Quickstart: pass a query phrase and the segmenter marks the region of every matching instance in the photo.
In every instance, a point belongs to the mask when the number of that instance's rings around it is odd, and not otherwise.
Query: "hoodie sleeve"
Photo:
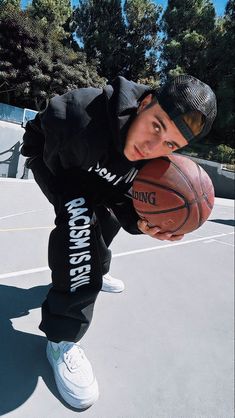
[[[115,205],[111,205],[112,210],[122,227],[124,229],[129,233],[134,235],[141,234],[142,234],[137,225],[137,221],[139,220],[139,217],[134,208],[132,203],[132,199],[126,198],[123,202],[117,203],[113,204]]]
[[[22,156],[33,157],[39,156],[43,159],[47,166],[53,174],[56,174],[60,167],[67,168],[71,166],[80,166],[84,157],[85,149],[85,145],[79,139],[79,113],[77,108],[77,134],[75,139],[74,122],[72,126],[68,116],[66,120],[66,116],[68,108],[66,101],[63,96],[57,96],[51,99],[47,107],[44,111],[37,114],[34,120],[27,122],[24,135],[23,136],[23,145],[21,149]]]
[[[85,112],[82,112],[81,106],[79,100],[75,101],[75,93],[71,92],[61,96],[56,96],[50,101],[46,110],[41,115],[41,125],[45,140],[43,156],[44,162],[55,175],[61,166],[64,169],[68,169],[72,167],[81,167],[84,160],[88,152],[87,143],[83,134],[88,118]]]
[[[23,136],[23,145],[21,149],[21,154],[26,157],[35,157],[43,154],[44,144],[45,141],[44,134],[41,127],[40,115],[38,114],[37,114],[34,120],[32,120],[28,121],[25,127],[25,132]]]
[[[91,144],[89,142],[88,128],[91,121],[91,117],[87,110],[92,100],[101,94],[102,90],[94,88],[81,89],[73,90],[60,96],[55,96],[50,100],[46,109],[38,114],[34,120],[27,123],[25,133],[23,139],[24,144],[21,151],[24,156],[33,157],[37,155],[41,155],[45,163],[52,173],[56,175],[61,168],[66,170],[75,167],[82,168],[85,162],[89,162]]]

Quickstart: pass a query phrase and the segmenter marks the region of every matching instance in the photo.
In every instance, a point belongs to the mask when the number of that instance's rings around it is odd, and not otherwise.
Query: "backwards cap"
[[[189,142],[193,139],[197,139],[206,135],[210,130],[217,113],[216,97],[214,93],[208,85],[189,75],[179,75],[165,84],[160,90],[156,92],[156,99],[164,110],[174,122],[187,141]],[[184,120],[182,116],[192,111],[196,111],[201,113],[204,117],[204,125],[202,130],[199,134],[195,136],[191,129]]]

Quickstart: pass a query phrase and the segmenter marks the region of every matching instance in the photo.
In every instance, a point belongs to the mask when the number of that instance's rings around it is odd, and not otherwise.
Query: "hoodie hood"
[[[102,88],[83,88],[72,90],[60,96],[56,95],[50,100],[46,109],[38,114],[34,121],[27,124],[22,151],[23,155],[31,157],[39,154],[43,155],[44,162],[53,173],[58,173],[62,168],[66,170],[71,168],[78,167],[86,170],[98,163],[102,164],[112,160],[112,166],[120,163],[129,167],[136,164],[127,160],[123,153],[126,135],[131,122],[135,116],[141,98],[149,92],[149,87],[129,81],[122,77],[117,77],[113,83]]]
[[[151,91],[149,86],[144,85],[135,83],[135,82],[126,80],[124,77],[118,76],[113,82],[113,83],[104,87],[104,93],[108,100],[108,116],[110,128],[115,142],[115,145],[119,152],[123,152],[124,145],[127,132],[131,122],[136,115],[139,103],[146,94]]]

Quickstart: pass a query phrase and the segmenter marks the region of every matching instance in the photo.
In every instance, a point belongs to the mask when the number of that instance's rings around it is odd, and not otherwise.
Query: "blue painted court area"
[[[216,199],[215,207],[208,221],[197,231],[188,235],[180,242],[163,242],[144,236],[130,236],[122,230],[112,245],[113,253],[112,274],[125,281],[126,289],[122,294],[99,293],[92,325],[82,341],[82,345],[92,365],[99,384],[100,398],[94,406],[80,414],[86,418],[228,418],[234,417],[233,406],[233,282],[234,260],[234,211],[233,200]],[[60,399],[55,386],[51,369],[45,357],[46,338],[38,329],[40,318],[40,306],[50,285],[50,273],[47,266],[47,242],[49,234],[53,227],[53,210],[32,180],[22,180],[0,179],[1,204],[0,211],[0,243],[1,247],[0,296],[1,321],[0,414],[10,418],[66,418],[78,416],[78,412],[66,406]]]

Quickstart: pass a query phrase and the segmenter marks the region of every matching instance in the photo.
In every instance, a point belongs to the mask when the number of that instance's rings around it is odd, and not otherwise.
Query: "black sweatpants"
[[[120,224],[112,212],[105,205],[96,205],[89,192],[86,196],[86,190],[79,183],[66,185],[61,192],[58,188],[56,178],[51,174],[41,159],[36,159],[29,166],[32,170],[36,181],[50,202],[54,205],[56,216],[55,222],[56,226],[50,235],[48,255],[50,268],[52,272],[52,286],[42,306],[42,320],[39,327],[46,335],[49,340],[57,342],[63,340],[76,342],[81,339],[91,323],[95,300],[102,286],[102,276],[109,271],[111,259],[111,252],[108,248],[120,228]]]

